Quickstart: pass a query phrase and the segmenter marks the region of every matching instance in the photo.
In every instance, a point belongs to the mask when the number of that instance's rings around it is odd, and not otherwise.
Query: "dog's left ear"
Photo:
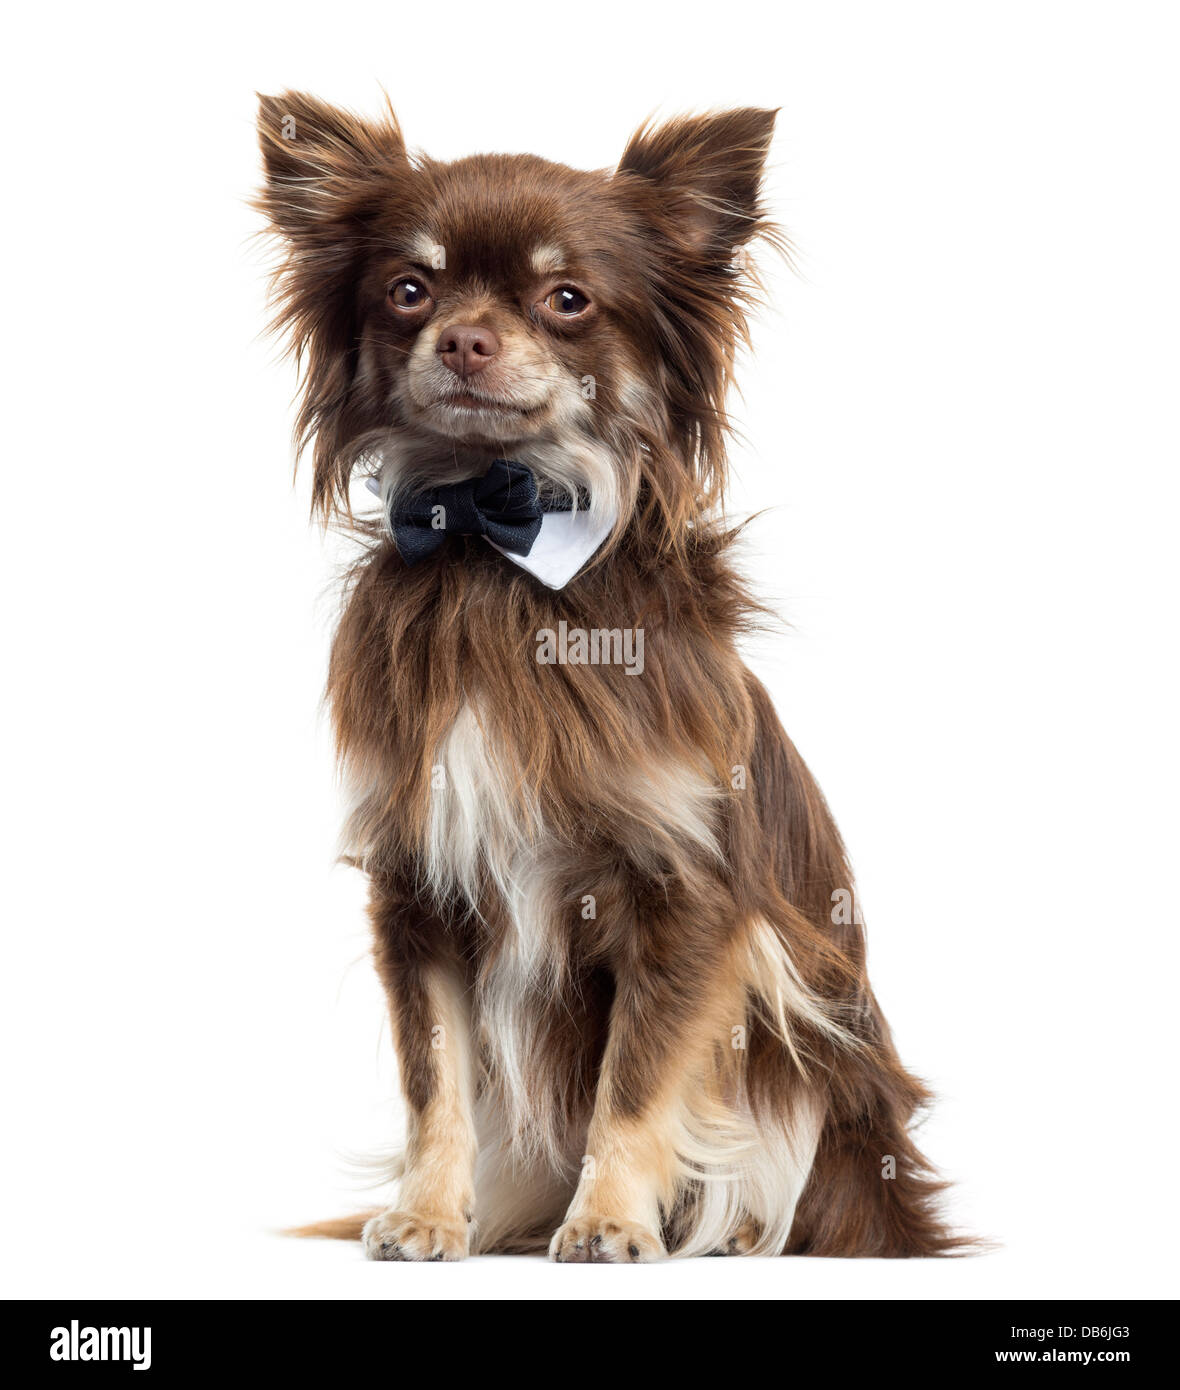
[[[677,118],[658,126],[646,125],[632,137],[618,167],[618,175],[636,175],[655,187],[659,195],[661,230],[681,241],[685,248],[700,254],[730,255],[762,230],[763,214],[760,202],[760,187],[777,111],[753,108],[743,108],[709,115]]]

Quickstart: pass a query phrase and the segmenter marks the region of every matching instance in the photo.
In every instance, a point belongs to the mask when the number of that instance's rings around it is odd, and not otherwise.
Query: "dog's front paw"
[[[450,1219],[419,1215],[413,1212],[388,1210],[370,1219],[362,1230],[362,1242],[367,1258],[379,1261],[458,1261],[468,1254],[470,1226],[466,1218]]]
[[[569,1221],[556,1232],[549,1247],[549,1258],[556,1262],[583,1262],[628,1263],[649,1262],[661,1259],[665,1253],[660,1239],[645,1228],[635,1224],[603,1217],[590,1216]]]

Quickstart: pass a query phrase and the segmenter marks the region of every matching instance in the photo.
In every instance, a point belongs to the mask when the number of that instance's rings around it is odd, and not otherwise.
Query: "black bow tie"
[[[408,565],[414,565],[440,549],[448,534],[482,535],[501,548],[514,554],[528,555],[540,531],[545,512],[571,510],[569,495],[542,503],[532,471],[525,465],[497,458],[483,477],[435,487],[421,493],[407,496],[395,495],[390,510],[390,526],[399,553]]]

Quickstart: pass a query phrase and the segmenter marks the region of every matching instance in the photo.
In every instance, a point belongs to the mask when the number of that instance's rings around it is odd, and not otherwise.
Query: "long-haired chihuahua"
[[[866,975],[864,939],[845,850],[822,796],[736,643],[761,613],[731,560],[737,529],[723,520],[728,386],[756,287],[747,248],[774,234],[759,194],[775,113],[743,108],[641,128],[613,171],[582,172],[532,156],[481,155],[445,163],[408,152],[392,111],[366,121],[301,93],[262,98],[259,123],[266,178],[258,203],[284,250],[275,279],[277,318],[304,370],[297,443],[314,457],[313,509],[362,538],[331,656],[328,690],[349,803],[344,854],[369,876],[375,963],[387,995],[408,1120],[396,1207],[307,1230],[361,1238],[373,1260],[456,1260],[469,1253],[547,1251],[558,1262],[631,1262],[710,1253],[917,1256],[951,1253],[962,1244],[939,1214],[940,1183],[908,1132],[927,1092],[902,1066]]]

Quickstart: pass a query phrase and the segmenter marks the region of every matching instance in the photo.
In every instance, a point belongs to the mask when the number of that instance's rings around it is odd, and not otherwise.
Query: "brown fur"
[[[365,540],[333,647],[329,688],[340,757],[362,791],[350,830],[356,860],[371,876],[376,963],[389,998],[411,1129],[402,1210],[372,1219],[365,1240],[376,1258],[453,1258],[468,1246],[459,1218],[488,1222],[480,1249],[542,1249],[560,1219],[554,1258],[637,1260],[685,1247],[703,1218],[709,1160],[691,1158],[695,1133],[722,1153],[731,1120],[765,1134],[800,1129],[804,1113],[819,1114],[819,1140],[785,1250],[820,1255],[934,1255],[957,1246],[936,1210],[939,1185],[907,1132],[927,1093],[901,1066],[867,979],[861,927],[834,921],[833,895],[854,889],[842,844],[823,799],[735,644],[760,613],[730,561],[735,532],[716,520],[725,482],[725,398],[753,284],[735,253],[769,229],[757,191],[774,113],[750,110],[677,120],[634,136],[615,174],[582,173],[526,156],[479,156],[449,164],[408,157],[393,114],[369,123],[296,93],[263,100],[259,124],[268,179],[259,203],[287,249],[277,277],[278,315],[306,369],[298,436],[314,455],[314,508],[353,526]],[[456,536],[412,569],[377,525],[352,517],[349,483],[374,457],[394,470],[399,487],[478,475],[494,457],[528,457],[542,491],[569,486],[559,462],[583,449],[608,459],[621,516],[598,556],[564,589],[552,592],[477,538]],[[492,1219],[479,1209],[476,1156],[488,1113],[511,1106],[510,1061],[494,1000],[519,927],[488,843],[481,844],[475,891],[441,880],[431,845],[438,752],[463,718],[477,723],[485,763],[499,769],[498,805],[520,829],[525,864],[540,874],[540,966],[519,976],[513,1006],[527,1022],[528,1103],[496,1181],[528,1168],[538,1195],[525,1215]],[[595,378],[595,404],[571,420],[550,404],[513,439],[461,430],[451,439],[411,397],[415,346],[447,317],[491,326],[521,361],[568,384]],[[644,629],[646,670],[636,678],[617,665],[539,665],[536,635],[564,621],[572,628]],[[563,248],[570,282],[587,288],[592,307],[577,324],[549,321],[528,256],[540,244]],[[442,979],[470,1026],[472,1072],[433,1045]],[[384,300],[389,282],[410,272],[431,288],[431,315],[408,322]],[[757,1248],[763,1218],[736,1212],[719,1245],[735,1253]],[[412,249],[425,236],[445,245],[447,268],[432,274]],[[360,1224],[346,1218],[302,1233],[357,1236]],[[784,967],[790,1002],[764,964],[767,950]]]

